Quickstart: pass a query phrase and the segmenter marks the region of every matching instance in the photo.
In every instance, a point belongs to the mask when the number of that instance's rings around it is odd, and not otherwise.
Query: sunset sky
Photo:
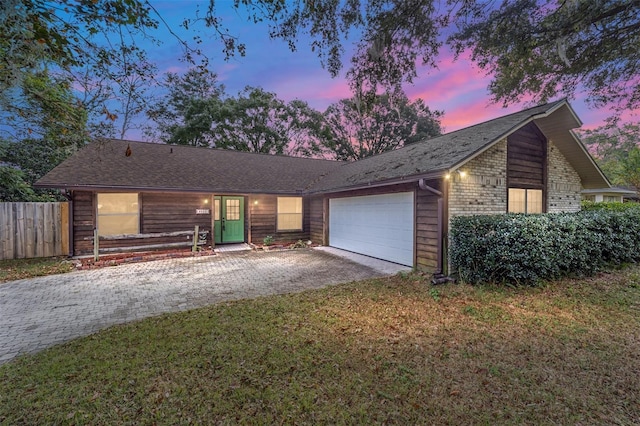
[[[219,13],[232,33],[248,46],[246,56],[224,61],[221,52],[221,43],[210,35],[213,31],[197,25],[189,32],[178,26],[184,18],[193,18],[199,5],[203,14],[209,1],[179,0],[151,1],[154,6],[175,32],[185,40],[191,39],[194,31],[201,30],[204,40],[203,46],[211,60],[212,68],[226,87],[227,93],[234,95],[246,86],[258,86],[277,94],[279,98],[289,101],[297,98],[307,102],[321,112],[330,104],[350,95],[348,85],[343,76],[332,79],[327,71],[321,67],[319,58],[310,49],[308,43],[301,39],[296,52],[291,52],[284,41],[269,39],[267,26],[250,22],[230,7],[231,0],[217,1]],[[460,59],[454,62],[452,54],[445,50],[440,53],[439,69],[421,69],[413,85],[407,85],[404,90],[411,99],[421,97],[432,110],[441,110],[445,112],[442,122],[446,133],[528,107],[527,103],[515,104],[504,110],[499,104],[491,104],[487,88],[490,79],[469,61]],[[149,56],[158,63],[160,74],[170,71],[180,73],[186,70],[186,64],[178,61],[180,49],[176,40],[168,35],[161,35],[165,43],[162,47],[148,48]],[[590,110],[580,96],[570,102],[583,122],[583,128],[593,128],[603,124],[603,120],[608,116],[607,111]],[[343,63],[349,64],[349,50],[352,46],[347,42]]]

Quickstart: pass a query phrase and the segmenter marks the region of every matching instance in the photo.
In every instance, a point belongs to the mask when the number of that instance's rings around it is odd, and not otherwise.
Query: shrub
[[[290,245],[289,248],[292,249],[305,248],[307,247],[307,243],[301,240],[298,240],[298,241]]]
[[[604,210],[609,211],[626,211],[630,209],[640,209],[640,203],[630,202],[625,203],[617,202],[602,202],[582,201],[581,206],[583,211],[600,211]]]
[[[265,246],[269,246],[273,244],[274,242],[274,237],[270,235],[267,235],[267,236],[263,238],[263,245]]]
[[[627,208],[620,211],[601,209],[576,213],[532,215],[510,214],[505,215],[458,217],[452,219],[450,255],[451,264],[461,280],[472,283],[497,282],[519,284],[534,284],[542,280],[571,276],[591,275],[603,267],[636,261],[640,260],[640,208]]]

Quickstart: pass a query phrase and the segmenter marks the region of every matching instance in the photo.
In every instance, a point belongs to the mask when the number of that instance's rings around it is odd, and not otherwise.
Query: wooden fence
[[[46,257],[69,254],[69,228],[68,203],[64,202],[36,203],[37,202],[10,203],[0,202],[0,260],[7,259]]]

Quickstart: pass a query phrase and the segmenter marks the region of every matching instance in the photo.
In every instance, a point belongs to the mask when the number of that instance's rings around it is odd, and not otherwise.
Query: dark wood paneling
[[[211,221],[212,215],[211,194],[157,193],[141,193],[140,198],[141,204],[140,233],[160,233],[192,230],[197,225],[201,231],[209,232],[206,244],[210,244],[211,236]],[[209,214],[196,214],[197,209],[209,209]]]
[[[418,268],[432,272],[438,269],[438,262],[439,238],[441,234],[439,233],[438,212],[438,196],[432,192],[418,189],[416,195],[416,223],[415,227],[416,241],[416,262]],[[442,190],[439,181],[427,181],[427,185],[437,190]]]
[[[509,187],[528,188],[544,189],[545,185],[546,175],[546,139],[534,123],[530,123],[524,127],[508,137],[507,146],[507,170]]]
[[[251,242],[257,244],[262,244],[265,237],[268,235],[272,236],[276,242],[281,241],[287,242],[301,240],[306,241],[310,239],[309,233],[311,217],[310,206],[308,197],[303,197],[303,229],[299,231],[277,231],[277,196],[264,194],[260,195],[251,195],[249,205],[251,221]]]
[[[191,230],[198,224],[200,231],[208,231],[207,245],[211,237],[211,214],[210,194],[153,193],[140,193],[141,206],[140,215],[140,233],[159,233]],[[91,240],[96,223],[95,192],[73,191],[73,225],[74,255],[84,255],[93,253],[93,244]],[[173,243],[184,240],[186,244],[186,237],[181,239],[171,238],[136,239],[101,241],[100,246],[104,248],[121,247],[135,247],[147,244],[155,244]],[[209,209],[210,214],[196,214],[196,209]],[[205,199],[209,199],[209,203],[204,203]]]
[[[309,207],[307,210],[309,213],[309,237],[314,243],[323,244],[324,240],[324,219],[323,210],[324,196],[315,196],[309,198]]]
[[[72,195],[73,197],[73,233],[73,241],[74,255],[79,255],[91,253],[94,249],[91,241],[85,239],[92,237],[95,224],[95,218],[94,197],[93,192],[85,191],[74,191]]]

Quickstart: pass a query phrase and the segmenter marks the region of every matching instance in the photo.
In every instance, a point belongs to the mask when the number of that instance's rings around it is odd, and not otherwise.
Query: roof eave
[[[536,123],[541,129],[545,135],[549,138],[544,129],[544,124],[553,114],[557,114],[561,108],[566,108],[566,116],[558,118],[563,121],[565,131],[570,135],[571,141],[571,145],[576,147],[575,152],[585,164],[581,166],[575,163],[579,160],[573,155],[566,155],[566,149],[560,141],[552,139],[558,147],[572,165],[576,170],[580,176],[583,183],[588,187],[594,187],[611,186],[610,182],[599,167],[595,162],[573,130],[581,126],[582,122],[568,102],[564,100],[543,112],[531,116],[490,142],[483,146],[483,148],[468,156],[451,167],[449,171],[454,171],[462,167],[467,163],[490,149],[497,143],[505,139],[523,127],[532,122]]]
[[[224,190],[212,188],[195,188],[157,187],[128,186],[106,185],[78,184],[39,184],[35,183],[33,187],[53,189],[62,189],[70,191],[76,190],[93,191],[124,192],[122,191],[137,192],[150,192],[195,193],[230,194],[259,194],[288,195],[304,195],[304,190],[273,190],[269,191],[259,190]]]
[[[522,121],[518,124],[486,144],[480,149],[464,158],[450,167],[448,172],[452,172],[458,169],[468,162],[481,155],[490,149],[497,143],[507,138],[512,134],[528,124],[537,120],[548,117],[559,109],[564,106],[568,108],[568,112],[575,122],[575,127],[569,127],[574,128],[580,127],[582,123],[575,113],[566,99],[565,99],[547,110],[547,111],[533,115]]]
[[[600,188],[584,189],[580,192],[583,194],[605,194],[626,195],[636,195],[638,194],[634,191],[621,188],[611,187],[609,188]]]
[[[323,194],[329,194],[350,191],[371,188],[395,185],[399,184],[416,182],[422,179],[436,179],[444,177],[447,173],[446,169],[431,172],[404,176],[397,178],[376,181],[372,181],[365,183],[353,185],[347,185],[328,189],[312,190],[306,193],[310,195]]]

